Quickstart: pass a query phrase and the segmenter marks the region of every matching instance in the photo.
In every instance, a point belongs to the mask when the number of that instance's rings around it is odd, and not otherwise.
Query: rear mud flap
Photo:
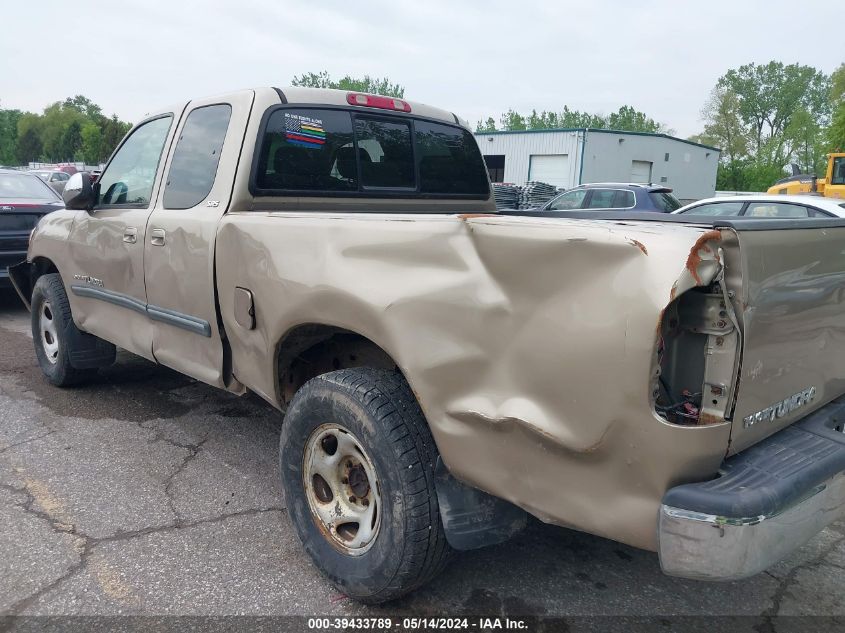
[[[447,539],[450,545],[457,550],[469,550],[497,544],[505,541],[523,529],[527,523],[527,513],[513,504],[461,483],[450,474],[438,456],[435,474],[436,488],[440,511]]]
[[[82,369],[106,367],[114,363],[116,355],[116,347],[110,343],[93,335],[80,331],[71,319],[65,329],[65,339],[68,343],[69,353],[69,361],[74,368]]]

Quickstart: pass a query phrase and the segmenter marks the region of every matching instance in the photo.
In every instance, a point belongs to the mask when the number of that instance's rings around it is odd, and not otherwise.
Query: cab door
[[[149,219],[144,261],[148,307],[147,312],[151,320],[154,356],[158,362],[212,385],[224,388],[222,336],[218,326],[215,281],[215,242],[218,223],[228,207],[244,135],[254,97],[254,91],[243,91],[226,97],[190,102],[177,132],[174,149],[165,167],[166,174],[161,193]]]
[[[139,124],[122,142],[99,179],[97,201],[92,211],[80,211],[74,220],[68,242],[71,265],[64,279],[76,324],[83,330],[104,338],[129,351],[152,360],[152,327],[146,313],[146,296],[144,280],[144,241],[146,228],[163,172],[163,155],[171,143],[182,105],[178,110],[156,115]]]

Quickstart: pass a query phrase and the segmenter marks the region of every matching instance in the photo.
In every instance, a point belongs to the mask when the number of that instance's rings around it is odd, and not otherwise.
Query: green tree
[[[25,113],[18,119],[17,130],[16,155],[19,163],[25,164],[31,161],[39,161],[43,156],[42,127],[42,121],[39,115],[32,113]]]
[[[826,137],[828,149],[834,151],[845,151],[845,64],[841,64],[831,75],[831,105],[834,110],[831,119],[831,123],[827,131]]]
[[[632,107],[626,105],[619,108],[617,112],[610,114],[607,118],[607,128],[612,129],[638,132],[661,133],[671,133],[672,131],[662,124],[657,122],[642,112],[638,111]]]
[[[392,83],[387,77],[381,78],[376,78],[366,75],[362,78],[354,78],[347,75],[337,81],[331,78],[327,71],[321,71],[317,73],[309,72],[293,78],[291,82],[293,86],[317,88],[325,88],[367,93],[403,98],[405,90],[400,84]]]
[[[81,156],[83,161],[87,164],[93,165],[101,162],[103,138],[102,132],[99,126],[93,122],[89,122],[85,126],[81,128]]]
[[[492,132],[497,130],[495,121],[492,117],[488,117],[486,121],[482,122],[480,120],[477,124],[476,129],[477,132]]]
[[[131,128],[131,124],[120,121],[116,115],[112,115],[112,117],[106,120],[102,127],[102,140],[100,157],[98,162],[103,162],[107,161],[111,154],[116,148],[126,134]]]
[[[18,122],[23,114],[20,110],[14,109],[0,110],[0,165],[7,165],[14,164],[17,160],[17,138],[18,134],[17,130]]]
[[[82,147],[83,140],[81,132],[82,126],[78,120],[74,120],[69,123],[62,136],[60,146],[61,156],[60,160],[65,160],[70,161],[77,160],[80,151]]]
[[[729,71],[718,80],[717,87],[731,91],[737,98],[739,118],[749,127],[754,151],[760,155],[765,145],[769,154],[768,161],[784,162],[787,155],[785,131],[795,113],[804,110],[822,124],[826,123],[831,111],[830,102],[831,81],[829,77],[812,67],[795,64],[785,65],[780,62],[772,61],[765,65],[747,64]]]
[[[529,130],[571,128],[613,129],[617,130],[639,132],[661,132],[672,133],[670,129],[630,106],[621,106],[618,111],[607,116],[572,110],[565,106],[560,112],[532,110],[530,114],[524,115],[511,108],[500,117],[499,124],[503,130]],[[496,122],[490,116],[485,123],[479,122],[477,127],[478,131],[496,131]]]
[[[500,117],[500,125],[503,130],[512,131],[524,130],[528,129],[525,118],[514,110],[510,109]]]

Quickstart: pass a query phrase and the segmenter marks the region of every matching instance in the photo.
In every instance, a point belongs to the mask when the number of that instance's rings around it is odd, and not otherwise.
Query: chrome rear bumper
[[[667,575],[704,580],[735,580],[751,576],[763,571],[806,542],[829,524],[845,516],[845,435],[841,431],[845,418],[845,398],[833,402],[801,421],[726,461],[720,478],[707,482],[680,486],[667,492],[660,510],[658,530],[659,555],[662,569]]]

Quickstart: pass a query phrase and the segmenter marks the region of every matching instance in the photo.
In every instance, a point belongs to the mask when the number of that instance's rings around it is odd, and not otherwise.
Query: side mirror
[[[88,210],[92,209],[95,203],[95,196],[90,177],[89,172],[77,172],[70,177],[63,191],[62,195],[66,208],[72,210]]]

